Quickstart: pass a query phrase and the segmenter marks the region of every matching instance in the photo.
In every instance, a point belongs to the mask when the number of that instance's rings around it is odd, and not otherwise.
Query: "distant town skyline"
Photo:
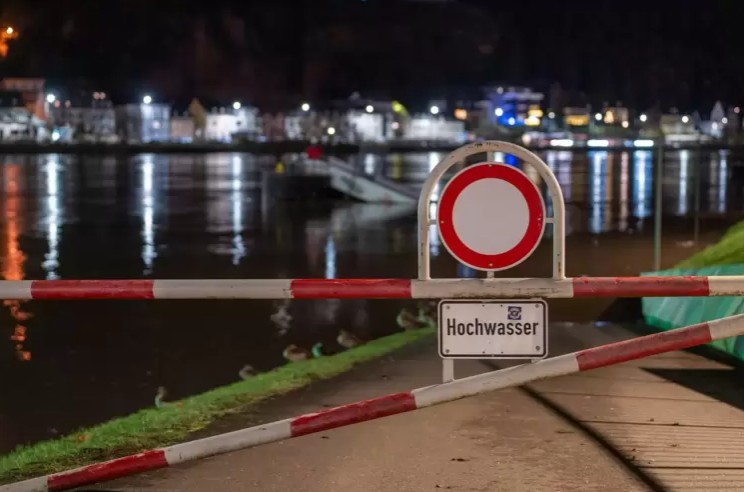
[[[421,2],[396,0],[330,0],[286,2],[213,0],[209,2],[164,0],[155,4],[141,0],[113,0],[92,8],[82,0],[33,8],[24,0],[6,0],[0,8],[0,25],[13,25],[19,34],[12,42],[7,58],[0,62],[0,76],[34,76],[109,90],[114,98],[136,100],[145,91],[171,101],[188,101],[192,96],[223,100],[238,99],[268,108],[283,106],[290,100],[340,98],[359,90],[364,95],[401,99],[421,108],[432,98],[468,96],[488,82],[531,85],[563,105],[615,103],[619,101],[630,107],[708,111],[718,99],[730,104],[743,103],[744,69],[739,62],[743,51],[738,41],[738,20],[744,13],[744,5],[736,1],[681,0],[671,8],[661,2],[578,0],[569,4],[536,0],[526,10],[524,4],[480,1]]]

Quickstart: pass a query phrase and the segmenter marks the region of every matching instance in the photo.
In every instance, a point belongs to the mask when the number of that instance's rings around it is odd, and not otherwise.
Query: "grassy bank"
[[[247,406],[273,396],[289,392],[307,385],[316,380],[327,379],[350,370],[355,365],[381,356],[434,333],[433,327],[421,330],[397,333],[335,355],[289,364],[245,380],[176,402],[159,409],[151,408],[80,431],[66,437],[19,448],[0,459],[0,483],[46,474],[174,443],[184,440],[191,433],[204,427],[224,415],[245,410]]]
[[[737,264],[744,264],[744,220],[728,229],[720,241],[697,253],[675,266],[675,268],[693,269],[714,266]]]

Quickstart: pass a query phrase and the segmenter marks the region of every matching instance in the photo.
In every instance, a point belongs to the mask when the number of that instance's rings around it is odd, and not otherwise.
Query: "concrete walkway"
[[[531,386],[544,397],[598,434],[627,459],[660,489],[701,491],[724,490],[744,490],[744,395],[740,371],[689,353],[676,352],[581,374],[537,383]]]
[[[505,491],[542,491],[744,490],[744,411],[737,407],[731,369],[698,356],[679,352],[586,373],[539,382],[524,389],[511,389],[318,434],[276,443],[93,487],[85,490],[148,491],[421,491],[434,490]],[[341,377],[264,404],[251,415],[233,417],[210,431],[224,431],[397,391],[423,386],[439,381],[441,362],[436,358],[434,341],[427,341],[386,359],[366,364]],[[616,326],[601,328],[566,324],[551,328],[551,355],[636,336]],[[457,364],[458,378],[490,369],[477,361],[462,361]]]

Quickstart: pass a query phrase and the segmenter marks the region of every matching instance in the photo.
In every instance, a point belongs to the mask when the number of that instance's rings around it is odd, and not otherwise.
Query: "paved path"
[[[711,491],[716,490],[744,490],[744,396],[741,371],[689,353],[676,352],[573,376],[540,382],[531,386],[552,403],[557,405],[599,435],[663,490]]]
[[[744,490],[744,412],[738,407],[730,368],[691,354],[678,352],[641,361],[536,383],[524,389],[510,389],[401,415],[251,449],[93,487],[85,490],[150,491],[423,491],[451,490],[472,491],[539,491]],[[438,381],[441,363],[435,356],[434,344],[430,341],[389,358],[367,364],[333,382],[320,383],[295,395],[278,398],[260,407],[252,416],[238,416],[221,424],[226,430],[396,391],[418,387]],[[551,336],[551,355],[634,336],[618,327],[600,328],[576,325],[558,325]],[[458,361],[458,377],[489,369],[484,364]]]

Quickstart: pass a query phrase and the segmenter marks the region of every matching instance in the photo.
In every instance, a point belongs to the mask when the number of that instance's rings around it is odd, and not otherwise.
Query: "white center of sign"
[[[523,238],[527,230],[530,218],[528,204],[521,192],[509,182],[493,177],[476,181],[466,187],[458,196],[453,207],[453,226],[457,235],[464,244],[475,252],[486,255],[494,255],[506,252],[514,248]]]

